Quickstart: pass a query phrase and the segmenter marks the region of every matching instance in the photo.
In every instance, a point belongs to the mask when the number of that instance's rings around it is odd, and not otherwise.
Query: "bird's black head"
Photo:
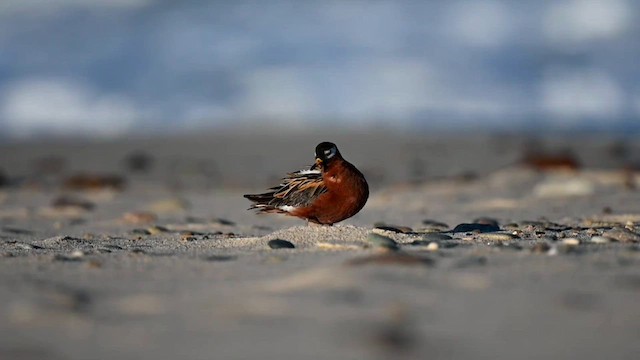
[[[316,162],[320,162],[322,164],[326,165],[335,159],[341,157],[340,153],[335,144],[328,142],[323,142],[316,146],[315,150]]]

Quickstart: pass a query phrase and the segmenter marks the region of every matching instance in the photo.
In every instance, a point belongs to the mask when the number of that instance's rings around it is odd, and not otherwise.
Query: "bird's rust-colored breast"
[[[306,218],[310,221],[321,224],[332,224],[348,218],[360,211],[367,201],[369,193],[368,189],[368,185],[363,175],[353,165],[342,159],[336,159],[331,168],[326,170],[323,175],[323,181],[328,191],[317,198],[311,206],[298,209],[290,215]]]

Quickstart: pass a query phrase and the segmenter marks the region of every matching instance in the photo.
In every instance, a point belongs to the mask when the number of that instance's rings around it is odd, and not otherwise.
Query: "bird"
[[[278,213],[305,219],[311,224],[330,225],[344,220],[353,216],[363,208],[367,201],[369,194],[368,184],[363,174],[353,165],[344,159],[335,144],[330,142],[322,142],[315,147],[315,163],[308,168],[287,174],[279,185],[270,188],[267,192],[259,194],[247,194],[243,196],[253,202],[249,210],[255,209],[259,213]]]

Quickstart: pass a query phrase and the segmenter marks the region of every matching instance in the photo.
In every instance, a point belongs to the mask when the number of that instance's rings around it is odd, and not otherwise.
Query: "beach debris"
[[[453,233],[457,233],[461,232],[470,233],[474,232],[478,233],[482,233],[499,231],[501,229],[497,226],[489,224],[469,223],[463,223],[456,226],[452,231]]]
[[[268,246],[272,249],[291,249],[296,248],[294,244],[286,240],[278,239],[273,239],[268,242]]]
[[[132,224],[141,224],[152,223],[157,221],[157,217],[154,213],[150,212],[142,211],[137,212],[128,212],[124,214],[122,218],[124,222]]]
[[[380,248],[382,249],[395,251],[399,249],[397,242],[391,238],[374,232],[368,233],[367,239],[372,246],[376,248]]]
[[[80,174],[74,175],[64,180],[63,187],[70,190],[81,191],[115,190],[123,190],[125,186],[125,179],[119,175],[111,174],[93,174],[89,173],[85,174]]]

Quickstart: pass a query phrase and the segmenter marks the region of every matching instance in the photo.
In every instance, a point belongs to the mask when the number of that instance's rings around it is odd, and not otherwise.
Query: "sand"
[[[328,132],[315,135],[225,133],[93,142],[69,139],[0,145],[0,168],[7,180],[0,187],[0,359],[405,359],[424,358],[528,359],[551,358],[584,359],[635,359],[640,351],[637,335],[640,330],[640,190],[640,146],[630,140],[597,135],[532,139],[514,135],[346,133],[335,135]],[[323,140],[336,141],[344,156],[363,170],[373,189],[368,203],[358,215],[332,227],[307,226],[304,221],[282,216],[253,214],[241,194],[263,190],[284,173],[311,164],[314,145]],[[270,239],[290,241],[294,249],[270,248]],[[498,225],[497,231],[479,232],[477,223]]]

